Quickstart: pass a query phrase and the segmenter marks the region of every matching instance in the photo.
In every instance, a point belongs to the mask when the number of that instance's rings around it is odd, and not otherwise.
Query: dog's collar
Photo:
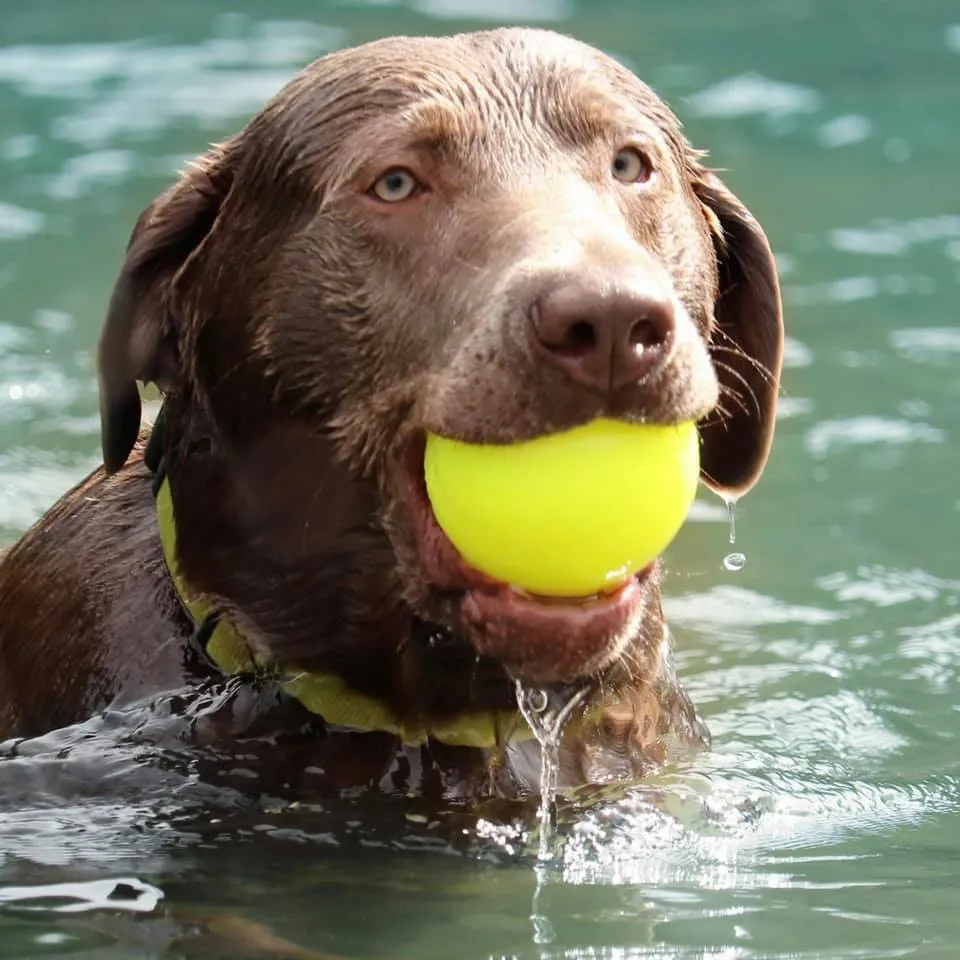
[[[299,701],[312,713],[321,716],[328,725],[364,732],[381,732],[397,736],[407,746],[421,745],[432,739],[453,746],[491,748],[532,737],[532,732],[517,711],[478,711],[461,714],[445,721],[412,721],[398,716],[387,703],[352,688],[336,674],[301,671],[288,666],[279,673],[255,660],[249,645],[235,626],[203,597],[192,592],[178,568],[176,557],[176,526],[169,481],[161,464],[155,479],[157,519],[166,565],[182,605],[194,622],[201,651],[219,671],[228,676],[244,675],[276,677],[285,692]]]

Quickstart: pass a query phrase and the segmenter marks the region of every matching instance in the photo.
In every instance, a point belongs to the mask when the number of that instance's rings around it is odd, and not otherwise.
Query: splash
[[[563,685],[535,686],[516,680],[516,694],[518,706],[539,744],[541,753],[539,824],[537,863],[535,870],[537,883],[532,902],[530,918],[534,929],[534,943],[547,944],[555,939],[554,929],[542,906],[549,878],[549,868],[554,859],[557,842],[556,821],[557,816],[556,803],[559,774],[559,751],[563,731],[573,711],[585,698],[589,688],[583,686]]]
[[[739,552],[733,552],[725,556],[723,560],[724,569],[730,572],[740,572],[745,566],[746,562],[746,558],[744,554]]]
[[[587,693],[587,687],[560,684],[545,686],[529,685],[520,680],[516,680],[516,694],[519,710],[530,727],[540,746],[541,758],[538,861],[549,862],[553,857],[556,815],[556,798],[559,769],[559,749],[564,728],[573,711],[583,700]]]

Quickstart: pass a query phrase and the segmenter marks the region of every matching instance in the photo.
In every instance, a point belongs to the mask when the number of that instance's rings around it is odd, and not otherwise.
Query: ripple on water
[[[868,139],[872,131],[872,122],[866,117],[859,114],[849,114],[836,117],[820,126],[817,131],[817,138],[822,147],[833,149],[852,145]]]
[[[34,447],[14,447],[0,452],[0,529],[7,532],[7,541],[18,535],[32,524],[61,496],[75,483],[99,464],[99,455],[92,451],[86,456],[57,453]]]
[[[664,608],[671,623],[707,634],[719,633],[727,636],[731,629],[750,630],[762,625],[783,624],[822,625],[833,623],[844,618],[844,612],[803,605],[794,605],[746,588],[726,584],[714,586],[708,591],[664,597]]]
[[[37,151],[41,142],[41,138],[34,134],[15,134],[0,143],[0,158],[13,163],[30,159]]]
[[[816,112],[821,107],[821,97],[815,90],[799,85],[775,81],[756,73],[747,73],[720,82],[690,95],[686,101],[691,112],[696,116],[716,118],[730,118],[760,115],[772,118],[778,118],[794,114]]]
[[[7,241],[20,240],[38,234],[44,229],[46,222],[45,215],[37,211],[31,210],[7,203],[0,202],[0,241]]]
[[[893,331],[890,335],[891,346],[904,358],[913,362],[943,367],[956,364],[957,356],[960,352],[960,327],[955,326],[943,327],[912,328]]]
[[[46,191],[51,198],[58,200],[75,199],[88,193],[98,187],[114,185],[125,181],[137,166],[134,151],[114,149],[95,151],[73,157],[66,161],[58,174],[48,181]]]
[[[865,227],[834,228],[829,235],[830,244],[836,251],[871,256],[902,256],[908,254],[915,246],[954,239],[960,236],[960,215],[946,214],[938,216],[919,218],[902,221],[878,220]]]
[[[25,354],[11,354],[0,360],[0,415],[8,422],[16,420],[33,420],[43,414],[63,415],[83,401],[95,397],[96,385],[88,380],[86,370],[82,376],[67,374],[62,365],[54,363],[49,357]]]
[[[837,601],[846,604],[856,601],[864,601],[877,607],[885,608],[916,601],[933,601],[945,594],[960,594],[960,581],[941,578],[921,569],[903,569],[891,568],[880,565],[863,565],[853,572],[840,571],[821,577],[817,582],[817,586],[833,595]]]
[[[831,281],[806,285],[783,285],[784,300],[791,306],[809,306],[827,303],[836,304],[852,303],[873,299],[885,292],[889,292],[881,281],[874,277],[865,275],[857,275],[844,277]],[[909,280],[904,290],[920,293],[923,286],[922,277]]]
[[[813,457],[824,459],[828,454],[856,447],[877,445],[900,446],[917,443],[944,443],[948,437],[944,431],[931,425],[912,420],[902,420],[868,415],[821,421],[809,429],[804,438],[805,447]]]
[[[803,397],[783,396],[779,398],[777,405],[776,417],[777,421],[798,417],[806,416],[814,412],[815,406],[811,398]]]
[[[955,691],[960,680],[960,614],[953,614],[916,626],[901,627],[897,632],[902,639],[898,647],[898,656],[903,657],[905,668],[904,679],[919,679],[925,682],[932,691],[939,693]]]
[[[758,755],[751,767],[759,773],[731,779],[714,769],[709,780],[689,777],[633,794],[630,798],[583,812],[566,837],[563,876],[570,883],[637,884],[656,889],[665,885],[692,885],[694,889],[737,890],[812,886],[801,866],[807,859],[786,854],[917,823],[934,814],[956,812],[958,782],[948,777],[903,785],[866,782],[856,779],[831,781],[803,768],[785,772],[778,769],[778,755]],[[864,883],[856,866],[857,856],[837,857],[851,861],[849,871],[835,873],[830,885],[836,888]],[[788,869],[794,864],[801,868],[794,873]]]
[[[71,107],[52,124],[53,137],[100,150],[123,135],[157,133],[183,120],[217,125],[254,112],[294,75],[303,63],[344,44],[347,38],[342,30],[305,21],[248,22],[244,17],[226,17],[220,24],[222,34],[195,45],[154,46],[147,43],[28,45],[0,48],[0,82],[11,84],[22,97],[65,100]]]
[[[437,20],[460,19],[501,22],[505,20],[520,23],[549,22],[553,23],[569,19],[573,15],[574,7],[572,0],[408,0],[407,5],[416,12]]]
[[[807,367],[813,363],[814,359],[813,351],[807,346],[792,336],[785,336],[783,344],[783,363],[784,367],[793,369]]]
[[[953,259],[955,250],[960,250],[960,214],[945,213],[941,215],[897,221],[888,219],[876,220],[862,226],[835,228],[827,233],[826,243],[829,249],[859,257],[882,257],[890,259],[905,259],[916,250],[935,244],[942,244],[945,255]],[[926,273],[903,274],[886,270],[877,275],[857,274],[809,284],[785,283],[783,289],[785,302],[792,306],[811,306],[824,304],[853,303],[883,296],[929,296],[937,292],[937,282]],[[819,240],[810,239],[814,247],[819,246]]]

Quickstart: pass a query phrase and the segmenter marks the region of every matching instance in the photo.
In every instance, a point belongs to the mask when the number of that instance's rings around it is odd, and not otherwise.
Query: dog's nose
[[[557,365],[573,380],[593,390],[612,393],[643,379],[665,363],[674,344],[676,321],[673,301],[667,293],[635,284],[566,280],[545,290],[530,307],[531,332],[534,346],[543,358]]]

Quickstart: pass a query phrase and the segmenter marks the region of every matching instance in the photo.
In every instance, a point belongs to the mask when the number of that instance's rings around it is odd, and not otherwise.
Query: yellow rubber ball
[[[583,597],[620,585],[659,556],[679,532],[694,500],[699,472],[699,440],[694,422],[675,426],[627,424],[601,418],[581,427],[514,445],[470,445],[432,434],[427,437],[425,464],[427,492],[440,527],[469,564],[493,578],[542,596]]]

